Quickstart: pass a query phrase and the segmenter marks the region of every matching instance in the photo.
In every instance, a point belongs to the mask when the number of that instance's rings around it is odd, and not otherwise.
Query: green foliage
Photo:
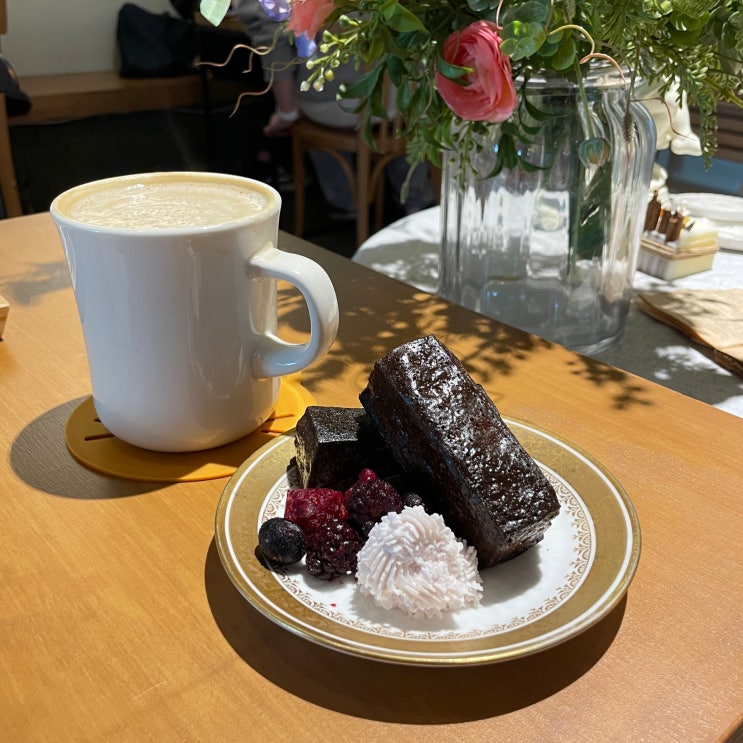
[[[200,5],[200,12],[206,20],[216,26],[220,24],[230,9],[230,0],[201,0]]]
[[[382,109],[382,88],[387,77],[397,89],[397,106],[405,121],[401,134],[407,139],[409,160],[414,163],[426,158],[439,164],[443,150],[459,148],[488,124],[461,120],[445,105],[436,88],[436,73],[466,86],[469,70],[443,60],[443,45],[449,35],[483,18],[500,26],[501,51],[511,59],[513,78],[523,82],[535,75],[564,74],[579,83],[594,58],[610,59],[623,71],[629,86],[642,78],[664,93],[676,78],[681,93],[700,111],[702,148],[707,159],[715,152],[716,105],[720,99],[741,105],[741,72],[743,68],[743,0],[488,0],[337,0],[311,73],[318,85],[336,65],[354,58],[367,72],[343,95],[361,99],[360,113],[367,129],[370,117]],[[502,130],[497,167],[527,166],[518,154],[549,117],[543,112],[531,110],[521,96],[520,104]],[[603,145],[588,138],[580,155],[592,163],[603,156]],[[201,0],[214,17],[224,10],[228,0]]]
[[[536,22],[525,22],[514,20],[506,25],[502,30],[501,34],[502,40],[501,51],[511,58],[512,62],[530,58],[538,51],[546,40],[546,36],[543,26]]]
[[[425,27],[417,16],[398,2],[388,2],[382,11],[382,15],[387,25],[391,30],[402,33],[420,31],[425,31]]]

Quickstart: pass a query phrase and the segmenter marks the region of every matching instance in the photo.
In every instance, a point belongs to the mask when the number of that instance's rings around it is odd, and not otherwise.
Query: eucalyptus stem
[[[595,135],[595,131],[590,114],[590,110],[585,88],[580,62],[577,60],[574,61],[574,68],[576,75],[580,101],[585,113],[585,118],[587,125],[587,130],[588,138],[593,138]]]

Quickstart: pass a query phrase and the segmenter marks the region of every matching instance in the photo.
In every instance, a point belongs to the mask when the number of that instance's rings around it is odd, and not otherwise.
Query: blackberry
[[[360,474],[358,480],[345,494],[345,500],[349,520],[353,525],[364,529],[368,535],[368,523],[374,524],[380,521],[385,514],[391,512],[400,512],[404,506],[403,499],[395,488],[386,481],[378,477],[375,472],[369,469],[364,469]]]
[[[346,519],[347,515],[343,492],[324,488],[312,488],[310,489],[288,489],[284,517],[298,525],[304,532],[307,537],[311,536],[323,522],[331,518]]]
[[[422,506],[426,512],[430,512],[428,507],[424,499],[418,494],[411,491],[407,491],[402,494],[402,498],[404,505],[409,507]]]
[[[379,522],[369,520],[359,525],[354,524],[355,528],[362,537],[364,541],[368,538],[369,534],[374,526]]]
[[[284,566],[298,562],[305,555],[305,534],[297,524],[284,518],[275,517],[268,520],[261,525],[258,535],[261,554],[271,565]]]
[[[321,525],[308,540],[306,559],[306,565],[309,573],[324,580],[330,580],[345,575],[354,575],[357,567],[357,555],[363,543],[361,538],[354,528],[347,522],[336,518],[332,518]]]

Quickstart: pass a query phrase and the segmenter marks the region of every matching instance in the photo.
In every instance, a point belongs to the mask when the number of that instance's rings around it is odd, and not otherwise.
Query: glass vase
[[[628,311],[655,152],[655,127],[649,112],[640,104],[627,102],[626,84],[612,67],[593,69],[580,85],[565,78],[530,79],[525,90],[530,103],[545,114],[538,131],[518,153],[533,167],[506,168],[491,178],[501,134],[500,125],[489,125],[488,132],[469,148],[469,166],[464,166],[464,151],[455,152],[444,162],[442,184],[442,234],[439,294],[454,302],[527,331],[585,353],[596,353],[621,338]]]

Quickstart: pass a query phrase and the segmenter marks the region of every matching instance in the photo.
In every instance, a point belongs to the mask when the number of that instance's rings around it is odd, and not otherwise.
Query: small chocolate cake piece
[[[541,540],[545,530],[560,510],[554,490],[536,463],[525,451],[503,421],[496,407],[482,387],[474,382],[460,361],[432,335],[403,345],[389,352],[374,365],[367,388],[360,395],[361,401],[398,462],[415,479],[420,479],[435,493],[440,511],[455,534],[477,549],[480,568],[485,568],[519,554]]]
[[[295,435],[296,464],[299,476],[299,486],[305,488],[324,487],[345,490],[356,481],[361,470],[368,466],[381,476],[401,471],[363,408],[346,408],[310,406],[297,423]]]

